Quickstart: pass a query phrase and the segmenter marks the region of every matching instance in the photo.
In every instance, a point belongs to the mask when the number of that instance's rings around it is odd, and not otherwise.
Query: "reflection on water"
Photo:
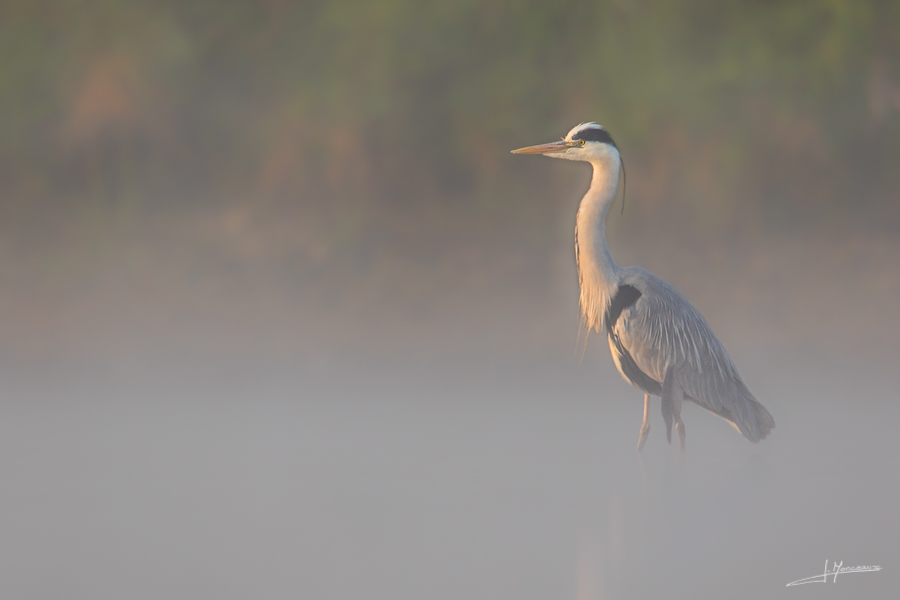
[[[719,419],[692,406],[684,408],[689,445],[684,459],[666,441],[657,402],[643,457],[634,450],[641,417],[641,394],[620,383],[609,365],[533,366],[526,374],[466,377],[459,373],[253,381],[230,385],[196,382],[165,386],[124,381],[121,385],[25,386],[11,390],[0,410],[0,525],[2,532],[0,589],[4,597],[119,598],[125,597],[458,598],[772,598],[814,593],[816,598],[888,597],[899,588],[891,573],[900,562],[897,471],[900,466],[900,409],[896,401],[896,373],[862,377],[845,367],[791,365],[771,358],[744,364],[745,377],[775,415],[778,425],[770,439],[752,445]],[[835,584],[786,588],[787,583],[816,573],[825,559],[885,567],[883,572],[842,577]]]

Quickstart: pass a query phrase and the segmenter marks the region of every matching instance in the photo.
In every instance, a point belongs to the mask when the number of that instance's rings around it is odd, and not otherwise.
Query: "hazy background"
[[[0,5],[0,586],[3,597],[565,598],[726,597],[887,597],[898,591],[900,442],[900,4],[888,1],[821,2],[355,1],[4,1]],[[676,285],[705,315],[778,425],[768,440],[752,446],[710,414],[687,407],[688,453],[683,459],[666,443],[657,402],[643,460],[634,452],[643,397],[615,374],[604,340],[594,336],[581,356],[572,233],[576,206],[590,179],[588,166],[508,154],[511,148],[551,141],[588,119],[603,123],[616,139],[628,169],[626,212],[611,211],[608,238],[619,264],[641,264]],[[821,572],[825,559],[885,567],[881,573],[841,576],[835,584],[784,588],[785,583]]]

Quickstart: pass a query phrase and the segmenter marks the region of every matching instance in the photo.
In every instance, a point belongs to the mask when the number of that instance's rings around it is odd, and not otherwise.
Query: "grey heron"
[[[575,251],[580,287],[580,303],[584,326],[599,333],[605,330],[616,367],[626,381],[644,392],[643,420],[639,434],[638,449],[643,447],[650,429],[649,416],[651,396],[659,396],[668,439],[671,444],[673,423],[682,450],[685,442],[685,430],[681,415],[683,401],[688,400],[727,420],[752,443],[766,437],[775,425],[772,415],[749,391],[725,349],[697,309],[669,283],[640,267],[620,267],[613,258],[606,240],[605,227],[606,214],[616,195],[622,163],[618,149],[609,133],[598,124],[591,122],[577,125],[560,141],[513,150],[513,154],[542,154],[550,157],[591,163],[593,170],[590,188],[581,201],[576,218]]]

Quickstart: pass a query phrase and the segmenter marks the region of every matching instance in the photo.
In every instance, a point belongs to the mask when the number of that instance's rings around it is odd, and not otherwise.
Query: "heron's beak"
[[[554,142],[522,148],[510,151],[514,154],[537,154],[560,153],[565,151],[571,144],[565,140],[561,140]]]

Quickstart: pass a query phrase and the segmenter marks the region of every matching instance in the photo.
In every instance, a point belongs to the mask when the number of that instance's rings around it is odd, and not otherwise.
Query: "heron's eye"
[[[580,140],[580,145],[583,146],[585,145],[585,140]]]

